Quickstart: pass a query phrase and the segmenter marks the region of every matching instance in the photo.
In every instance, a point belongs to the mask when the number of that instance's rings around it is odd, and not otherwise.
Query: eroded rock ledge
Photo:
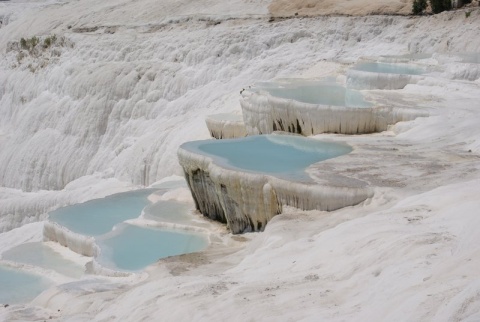
[[[252,173],[229,169],[216,165],[211,157],[187,150],[183,144],[178,151],[179,161],[184,170],[185,177],[190,188],[197,209],[205,216],[217,221],[225,223],[233,234],[263,230],[270,219],[281,213],[283,206],[292,206],[304,210],[317,210],[332,211],[343,207],[355,205],[373,196],[373,190],[361,181],[348,178],[339,178],[326,176],[320,181],[309,183],[287,181],[270,175]]]

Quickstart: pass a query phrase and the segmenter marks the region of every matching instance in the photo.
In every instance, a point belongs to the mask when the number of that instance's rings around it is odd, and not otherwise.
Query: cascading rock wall
[[[344,185],[332,184],[332,180],[327,180],[309,183],[293,182],[281,179],[268,175],[258,174],[223,168],[215,164],[211,158],[187,150],[181,146],[178,152],[179,161],[184,170],[184,174],[192,194],[197,210],[207,217],[227,224],[233,234],[263,230],[270,219],[281,213],[283,206],[290,206],[305,210],[324,210],[329,211],[358,204],[368,198],[373,196],[373,192],[366,184],[356,181],[356,185]]]

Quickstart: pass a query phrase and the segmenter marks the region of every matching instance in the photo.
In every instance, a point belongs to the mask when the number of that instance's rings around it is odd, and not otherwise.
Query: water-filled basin
[[[199,251],[203,249],[208,245],[208,241],[203,235],[192,232],[188,232],[151,228],[145,228],[127,224],[121,224],[115,231],[114,235],[103,238],[99,238],[97,242],[101,250],[97,260],[101,265],[108,268],[117,270],[134,271],[140,270],[162,258],[170,256],[189,253]]]
[[[36,242],[32,243],[26,243],[13,248],[3,253],[2,258],[7,260],[36,266],[57,271],[57,272],[66,276],[77,278],[81,277],[84,272],[84,268],[81,266],[73,262],[66,259],[58,253],[53,250],[42,242]]]
[[[376,73],[382,73],[404,75],[420,75],[425,73],[426,71],[419,67],[401,64],[378,63],[370,62],[363,62],[355,65],[351,68],[354,70],[369,72]]]
[[[155,189],[143,189],[141,190],[115,194],[101,199],[92,200],[84,203],[58,209],[49,214],[49,219],[65,227],[74,232],[89,236],[98,236],[111,231],[114,226],[126,220],[136,218],[140,216],[142,209],[150,203],[147,198],[148,196],[156,191]]]
[[[186,186],[184,180],[157,184],[157,189],[146,189],[121,193],[60,209],[50,214],[50,220],[57,223],[61,226],[51,225],[45,226],[44,234],[48,239],[62,243],[75,252],[89,256],[94,256],[100,265],[114,270],[133,271],[140,270],[163,257],[182,254],[200,250],[208,245],[208,240],[205,235],[191,230],[180,230],[192,225],[193,215],[189,213],[192,206],[187,202],[175,200],[162,200],[161,196],[170,190]],[[60,272],[66,275],[72,269],[50,254],[40,254],[43,249],[30,246],[25,248],[26,253],[22,254],[20,249],[15,249],[6,253],[13,261],[26,262],[51,269],[52,263],[44,261],[56,261],[58,265],[62,265],[67,272]],[[62,233],[57,234],[57,230],[64,232],[63,227],[78,234]],[[39,254],[32,254],[32,247],[39,249]],[[153,226],[169,226],[173,229],[149,227]],[[135,219],[135,225],[129,220]]]
[[[312,164],[346,154],[352,151],[351,147],[347,145],[337,143],[327,142],[297,136],[283,135],[263,135],[261,136],[250,136],[245,138],[216,141],[210,140],[188,142],[182,145],[181,148],[200,154],[204,154],[213,158],[215,163],[223,167],[233,169],[250,172],[270,174],[278,177],[293,180],[309,180],[309,176],[305,173],[305,169]]]
[[[0,265],[0,304],[10,304],[26,302],[30,301],[50,286],[51,283],[47,280],[39,276],[27,273],[20,270],[3,266]]]

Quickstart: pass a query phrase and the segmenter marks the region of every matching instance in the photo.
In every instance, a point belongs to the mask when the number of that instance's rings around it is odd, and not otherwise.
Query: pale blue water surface
[[[56,252],[42,242],[35,242],[33,243],[26,243],[13,248],[3,253],[2,258],[7,260],[36,266],[57,271],[59,273],[71,277],[78,278],[82,276],[84,272],[84,268],[81,266],[65,258],[60,254]]]
[[[405,75],[420,75],[426,72],[424,69],[418,67],[398,64],[380,63],[366,62],[364,63],[360,63],[355,65],[352,69],[355,70],[370,72],[379,73],[385,73]]]
[[[203,249],[208,245],[208,241],[204,236],[191,232],[176,231],[164,229],[146,228],[128,224],[122,224],[118,229],[118,233],[111,237],[103,238],[97,242],[101,249],[101,253],[97,260],[101,265],[113,269],[117,269],[129,271],[135,271],[140,270],[162,258],[199,251]]]
[[[143,189],[134,191],[115,194],[101,199],[96,199],[82,203],[58,209],[49,214],[50,220],[56,222],[74,232],[89,236],[99,236],[111,231],[114,226],[126,220],[139,217],[143,208],[150,204],[147,197],[156,191],[155,189]]]
[[[139,227],[125,223],[126,220],[138,218],[144,209],[146,219],[152,219],[160,222],[188,224],[192,218],[189,213],[191,205],[173,200],[161,200],[153,204],[149,202],[147,197],[152,194],[161,194],[170,189],[185,187],[186,183],[182,180],[171,183],[159,184],[156,189],[146,189],[121,193],[56,210],[50,214],[50,219],[74,232],[95,237],[95,242],[100,248],[100,256],[96,258],[100,264],[108,268],[131,271],[139,270],[164,257],[197,251],[204,248],[209,244],[205,236],[194,232]],[[63,265],[65,270],[73,269],[50,254],[43,254],[44,250],[34,246],[24,246],[25,254],[20,253],[22,249],[14,249],[6,253],[9,258],[21,262],[27,262],[40,266]],[[31,254],[34,248],[38,249],[38,254]]]
[[[20,270],[2,266],[0,264],[0,304],[11,304],[28,302],[32,300],[51,285],[49,281],[39,276],[27,273]]]
[[[287,179],[304,181],[309,180],[309,176],[305,173],[305,169],[312,164],[346,154],[353,150],[350,146],[343,144],[328,142],[296,136],[284,135],[258,135],[239,139],[211,140],[196,141],[184,143],[181,147],[187,150],[212,157],[218,165],[228,168],[257,173],[264,173]]]

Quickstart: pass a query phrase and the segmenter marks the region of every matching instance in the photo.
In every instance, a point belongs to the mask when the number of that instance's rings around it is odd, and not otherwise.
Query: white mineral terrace
[[[205,121],[211,136],[217,139],[224,139],[245,137],[247,134],[245,126],[242,115],[230,113],[222,113],[220,114],[210,115],[206,117]]]
[[[286,179],[278,175],[254,172],[242,168],[227,165],[224,158],[203,153],[198,147],[198,142],[190,142],[181,146],[178,151],[179,162],[182,166],[198,210],[211,219],[226,223],[231,232],[235,234],[252,231],[261,231],[274,216],[281,213],[284,206],[290,206],[304,210],[319,210],[332,211],[343,207],[355,205],[372,196],[374,191],[365,183],[359,180],[349,179],[327,175],[317,178],[315,182],[307,180]],[[306,140],[306,145],[311,141],[299,137],[294,140]],[[254,153],[247,150],[243,152],[247,155]],[[308,149],[307,145],[298,149]],[[289,143],[279,142],[279,144],[291,144]]]
[[[325,133],[361,134],[385,131],[389,126],[398,122],[411,120],[419,116],[426,115],[425,111],[402,108],[390,101],[386,104],[374,104],[364,101],[359,92],[320,82],[317,84],[313,83],[318,89],[321,103],[315,103],[315,97],[302,101],[304,92],[301,83],[296,89],[300,92],[289,98],[285,95],[281,97],[275,96],[266,90],[247,90],[243,92],[240,101],[247,133],[252,134],[267,134],[276,131],[283,131],[301,134],[307,136]],[[343,91],[332,99],[323,99],[322,95],[328,96],[332,95],[330,89]],[[281,93],[282,88],[275,88],[276,93]]]
[[[186,190],[185,183],[182,179],[183,187],[175,187],[179,182],[168,182],[157,185],[158,189],[144,189],[111,195],[105,198],[92,200],[88,202],[59,209],[49,214],[49,219],[45,222],[43,232],[43,241],[48,242],[55,242],[82,256],[86,256],[91,258],[86,268],[87,273],[111,276],[128,276],[133,272],[139,272],[160,258],[202,250],[208,245],[209,225],[203,222],[199,222],[191,213],[191,203],[179,201],[171,197],[182,197],[177,193]],[[154,248],[150,247],[153,243],[158,245]],[[167,186],[172,186],[172,188],[163,188]]]

